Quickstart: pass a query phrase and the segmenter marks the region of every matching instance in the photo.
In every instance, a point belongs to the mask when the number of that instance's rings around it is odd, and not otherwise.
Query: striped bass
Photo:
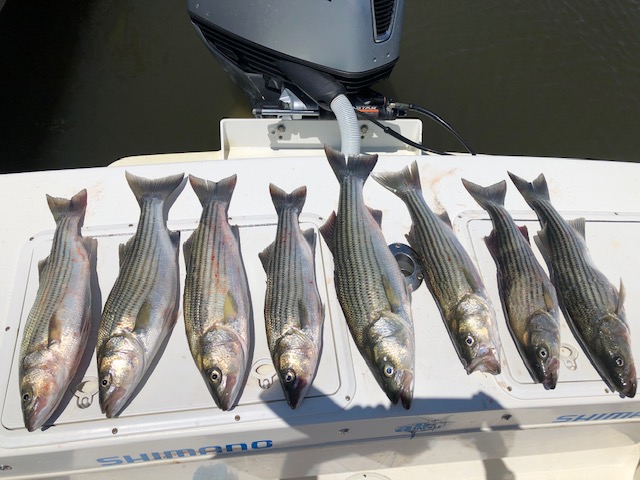
[[[558,316],[559,309],[555,289],[548,276],[535,257],[529,242],[528,232],[526,226],[518,227],[504,205],[507,187],[504,180],[488,187],[483,187],[462,178],[465,188],[484,210],[488,212],[493,225],[493,231],[484,240],[497,267],[497,279],[502,305],[511,335],[523,361],[533,380],[537,383],[542,383],[545,389],[555,389],[558,377],[560,349],[560,328]]]
[[[334,278],[337,295],[354,341],[380,386],[394,405],[400,401],[405,409],[410,408],[413,396],[415,361],[415,340],[410,298],[411,290],[386,242],[380,227],[382,214],[365,206],[363,195],[363,186],[377,162],[377,155],[350,155],[347,162],[343,154],[325,147],[327,158],[340,184],[340,190],[338,210],[332,214],[320,230],[334,257]]]
[[[103,308],[96,347],[99,384],[99,398],[102,411],[110,418],[119,415],[146,374],[160,348],[168,338],[176,322],[179,302],[178,254],[180,233],[169,231],[164,217],[165,201],[182,183],[184,175],[180,174],[154,180],[139,177],[126,171],[126,178],[140,206],[140,219],[134,236],[125,244],[120,245],[120,267],[119,274]]]
[[[495,312],[480,276],[470,257],[454,234],[447,213],[436,216],[423,198],[417,164],[415,160],[411,165],[398,172],[377,173],[372,175],[376,181],[399,197],[406,205],[412,219],[412,225],[407,238],[411,246],[419,255],[425,275],[425,281],[437,304],[455,348],[468,374],[477,370],[495,375],[501,372],[500,355],[501,346]]]
[[[36,297],[25,324],[19,356],[19,379],[22,411],[26,428],[31,431],[41,428],[59,406],[76,373],[85,349],[91,329],[91,264],[96,248],[96,239],[83,238],[80,231],[87,204],[87,190],[83,189],[70,199],[45,196],[56,223],[50,255],[39,263],[39,286]]]
[[[183,245],[186,273],[183,308],[186,333],[192,356],[217,406],[223,410],[230,410],[236,405],[244,385],[251,359],[252,334],[250,329],[252,312],[248,283],[240,250],[239,228],[228,223],[228,209],[238,176],[233,175],[215,183],[190,175],[189,180],[203,207],[198,227]]]
[[[308,391],[316,374],[322,350],[322,332],[324,320],[324,307],[321,301],[316,281],[315,258],[316,235],[313,229],[302,231],[299,225],[299,216],[306,199],[306,187],[299,187],[289,194],[270,183],[270,192],[278,217],[276,240],[258,255],[267,275],[267,283],[264,310],[267,340],[272,360],[289,405],[293,410],[298,406]]]
[[[536,212],[542,228],[534,238],[549,268],[551,279],[556,289],[561,309],[574,335],[594,367],[612,391],[617,391],[621,397],[635,397],[637,384],[636,371],[631,349],[629,328],[626,321],[624,307],[624,287],[621,280],[619,292],[594,264],[585,241],[585,219],[581,218],[568,222],[562,217],[551,203],[547,183],[542,173],[531,183],[509,172],[510,177],[530,207]]]

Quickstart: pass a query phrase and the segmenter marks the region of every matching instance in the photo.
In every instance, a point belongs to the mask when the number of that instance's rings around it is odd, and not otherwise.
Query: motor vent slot
[[[394,16],[396,4],[396,0],[372,0],[372,4],[374,15],[374,26],[375,42],[381,42],[387,40],[391,34],[391,28]]]

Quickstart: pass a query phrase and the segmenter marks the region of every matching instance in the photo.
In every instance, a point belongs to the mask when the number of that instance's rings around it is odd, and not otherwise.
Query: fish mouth
[[[623,384],[623,388],[619,390],[620,396],[624,398],[625,397],[632,398],[635,396],[637,388],[637,381],[635,377],[635,371],[633,375],[632,377],[631,375],[629,381]]]
[[[224,411],[231,410],[235,405],[238,389],[240,385],[238,384],[236,375],[227,374],[225,386],[226,387],[217,389],[214,387],[210,387],[210,392],[215,402],[220,409]]]
[[[472,361],[467,368],[467,373],[470,374],[476,371],[497,375],[501,372],[501,366],[499,360],[497,359],[493,349],[487,349],[486,353],[475,357]]]
[[[38,398],[34,403],[33,409],[29,412],[25,412],[24,418],[26,427],[29,432],[32,432],[43,427],[43,426],[52,412],[53,408],[40,398]]]
[[[404,372],[402,380],[402,388],[400,394],[400,401],[403,408],[408,410],[411,406],[413,395],[413,381],[414,375],[410,372]]]
[[[547,372],[543,380],[543,385],[546,390],[550,390],[555,389],[557,383],[558,377],[558,372],[560,363],[557,358],[552,358],[547,366]]]
[[[126,389],[122,387],[117,387],[110,392],[106,396],[100,403],[102,412],[109,418],[113,418],[117,416],[121,411],[124,404],[124,400],[126,397]]]
[[[289,404],[290,408],[295,409],[300,403],[303,399],[309,385],[305,379],[300,379],[296,384],[296,385],[289,388],[284,387],[284,391],[287,402]]]

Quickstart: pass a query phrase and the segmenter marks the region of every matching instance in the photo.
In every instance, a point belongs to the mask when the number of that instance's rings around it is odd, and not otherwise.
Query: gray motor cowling
[[[254,107],[277,104],[285,90],[301,100],[307,108],[318,108],[304,93],[304,86],[297,85],[283,70],[282,65],[298,64],[329,76],[341,83],[348,95],[356,95],[389,76],[398,59],[405,0],[188,0],[188,10],[195,28],[213,55],[250,98]]]

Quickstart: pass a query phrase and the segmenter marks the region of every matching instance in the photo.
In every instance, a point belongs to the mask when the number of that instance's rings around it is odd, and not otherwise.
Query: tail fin
[[[182,173],[157,179],[151,179],[140,177],[126,171],[125,176],[139,204],[142,205],[143,200],[148,197],[153,197],[158,198],[164,201],[175,191],[184,179],[184,174]]]
[[[397,172],[384,172],[372,174],[372,177],[380,184],[398,196],[402,196],[402,194],[411,191],[416,191],[421,192],[421,186],[417,163],[416,161],[413,161],[410,166],[406,166],[401,170]]]
[[[467,180],[462,178],[462,182],[464,186],[469,193],[484,210],[490,205],[493,204],[504,206],[504,202],[507,188],[506,181],[503,180],[497,183],[487,187],[483,187]]]
[[[347,161],[342,153],[332,149],[325,145],[325,153],[330,164],[339,182],[348,176],[353,176],[362,180],[366,181],[376,164],[378,159],[378,155],[368,155],[364,154],[350,155]]]
[[[57,224],[59,219],[69,215],[81,217],[83,216],[86,210],[87,202],[87,190],[83,189],[70,199],[55,197],[46,194],[47,201],[50,209]]]
[[[213,202],[218,202],[225,203],[228,209],[237,181],[237,175],[235,174],[218,181],[220,182],[215,182],[199,178],[189,174],[189,180],[194,191],[198,197],[200,202],[203,207],[207,204]]]
[[[532,182],[530,183],[510,172],[507,172],[515,185],[529,205],[536,200],[542,200],[549,201],[550,199],[549,192],[546,180],[542,173]]]
[[[289,194],[272,183],[269,184],[269,189],[272,200],[277,213],[279,214],[285,209],[291,209],[296,211],[299,213],[301,212],[306,200],[307,189],[306,186],[301,186],[294,190]]]

